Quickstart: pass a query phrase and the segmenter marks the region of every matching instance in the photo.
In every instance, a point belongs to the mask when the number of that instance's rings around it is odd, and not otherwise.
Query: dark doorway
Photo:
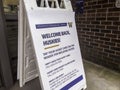
[[[7,45],[6,36],[6,29],[5,18],[3,10],[3,5],[2,0],[0,0],[0,90],[1,90],[1,87],[8,88],[12,86],[13,85],[13,81],[11,72],[11,68],[9,58]]]

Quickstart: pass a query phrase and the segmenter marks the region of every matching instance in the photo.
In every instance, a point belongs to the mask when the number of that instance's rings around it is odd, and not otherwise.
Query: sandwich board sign
[[[39,77],[40,82],[42,89],[43,90],[78,90],[85,89],[86,87],[86,81],[81,54],[78,39],[76,27],[75,22],[75,13],[73,12],[70,0],[36,0],[38,1],[32,0],[20,0],[19,12],[19,22],[18,43],[18,72],[17,77],[20,83],[20,87],[23,87],[27,81],[28,82],[37,77]]]

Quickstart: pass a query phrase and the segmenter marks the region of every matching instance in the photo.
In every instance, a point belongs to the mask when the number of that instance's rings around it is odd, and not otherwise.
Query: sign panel
[[[76,28],[75,23],[75,16],[74,12],[69,11],[45,10],[37,10],[39,9],[33,10],[32,9],[27,12],[28,20],[30,28],[31,37],[33,45],[35,52],[36,59],[37,63],[39,78],[40,78],[41,84],[43,90],[81,90],[83,87],[85,90],[86,86],[85,74],[84,72],[81,54],[80,50],[79,45]]]
[[[56,1],[58,0],[51,1],[45,0],[41,0],[41,3],[36,3],[36,1],[34,0],[20,0],[19,22],[18,43],[18,78],[20,83],[20,87],[21,87],[27,82],[39,76],[40,80],[40,83],[42,87],[42,90],[78,90],[85,89],[86,87],[85,73],[84,72],[81,54],[80,50],[79,45],[76,28],[75,23],[75,15],[72,9],[70,0],[62,0]]]

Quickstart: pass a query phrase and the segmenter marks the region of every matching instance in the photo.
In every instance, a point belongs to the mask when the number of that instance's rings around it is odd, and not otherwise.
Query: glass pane
[[[3,0],[4,12],[7,13],[17,13],[17,6],[19,2],[19,0]]]

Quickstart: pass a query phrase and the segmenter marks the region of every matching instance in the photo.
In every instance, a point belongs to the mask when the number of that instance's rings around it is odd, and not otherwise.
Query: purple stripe
[[[36,25],[36,29],[48,28],[61,27],[67,26],[67,23],[55,23],[51,24],[38,24]]]
[[[76,84],[82,80],[83,80],[83,76],[81,74],[81,76],[77,78],[65,86],[61,89],[59,90],[67,90],[72,87]]]

